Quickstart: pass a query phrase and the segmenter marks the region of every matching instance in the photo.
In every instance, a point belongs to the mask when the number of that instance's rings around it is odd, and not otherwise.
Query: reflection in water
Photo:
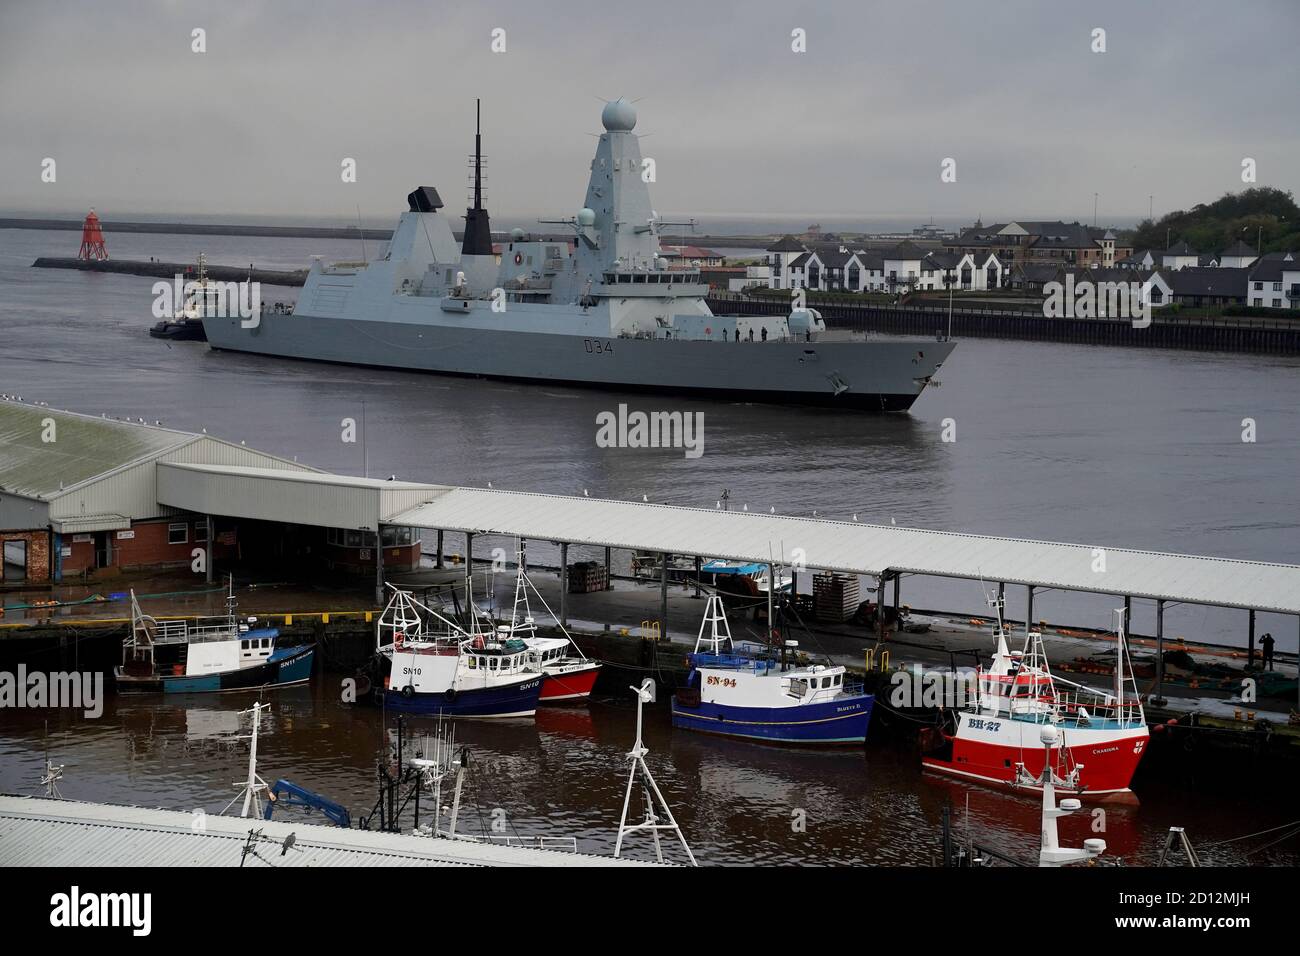
[[[1300,463],[1300,379],[1295,358],[1107,348],[988,340],[963,340],[942,373],[943,387],[926,393],[908,415],[877,416],[613,394],[274,360],[148,339],[153,279],[29,268],[37,255],[68,255],[68,232],[0,232],[0,378],[6,392],[93,414],[106,412],[214,434],[345,473],[381,475],[442,482],[712,507],[727,488],[731,506],[922,527],[1293,562],[1299,519],[1291,496]],[[978,839],[1030,857],[1038,830],[1035,800],[921,776],[915,754],[884,749],[822,754],[672,733],[663,708],[647,714],[646,740],[654,773],[701,861],[928,863],[936,855],[941,807],[948,800]],[[255,699],[238,693],[213,700],[110,699],[101,720],[29,711],[0,712],[0,789],[31,791],[43,768],[47,719],[51,757],[68,765],[61,788],[70,797],[183,809],[223,807],[246,772],[246,750],[230,741],[231,715]],[[457,736],[475,755],[466,791],[466,826],[476,829],[499,807],[519,832],[577,836],[582,850],[612,851],[635,716],[629,696],[592,701],[589,711],[543,711],[534,723],[465,723]],[[374,802],[375,763],[388,748],[379,712],[343,706],[317,687],[278,691],[262,728],[263,777],[286,777],[361,812]],[[1211,794],[1143,778],[1139,809],[1107,809],[1105,839],[1133,862],[1153,859],[1169,824],[1185,825],[1199,845],[1285,822],[1275,808],[1242,788]],[[311,257],[352,258],[355,245],[311,240],[126,235],[109,238],[116,257],[192,261],[201,250],[214,262],[296,267]],[[595,415],[618,405],[705,413],[704,455],[687,460],[680,450],[601,449],[595,445]],[[1166,620],[1167,632],[1244,643],[1244,614],[1180,608]],[[1036,616],[1078,624],[1105,624],[1114,600],[1048,592],[1038,599]],[[977,584],[909,580],[903,600],[915,606],[983,610]],[[1295,849],[1283,846],[1249,858],[1232,845],[1204,854],[1215,863],[1295,863]],[[341,442],[341,419],[364,419],[364,446]],[[1248,415],[1260,423],[1258,443],[1242,445],[1239,421]],[[1294,635],[1294,624],[1260,615],[1259,630]],[[1133,630],[1152,633],[1154,613],[1138,603]],[[1081,814],[1061,826],[1072,841],[1093,819]],[[554,560],[545,543],[529,544],[534,560]],[[947,418],[955,420],[956,442],[939,441]],[[268,300],[294,297],[291,290],[266,290]],[[1010,616],[1019,615],[1016,590],[1008,592]],[[791,825],[805,810],[806,831]]]
[[[873,744],[864,750],[800,750],[673,731],[665,707],[646,711],[647,760],[698,858],[704,863],[867,864],[928,865],[937,861],[942,806],[952,804],[955,833],[1028,860],[1037,852],[1038,800],[921,773],[916,753]],[[6,711],[0,724],[0,791],[36,793],[48,739],[51,760],[67,765],[60,787],[67,798],[213,812],[225,806],[246,774],[248,728],[235,715],[256,701],[256,695],[226,694],[216,698],[111,697],[99,721],[32,710]],[[456,728],[457,742],[471,749],[461,816],[461,832],[489,832],[495,815],[505,821],[507,834],[574,837],[583,852],[612,853],[636,720],[630,693],[624,698],[595,698],[588,707],[542,709],[534,721],[462,721]],[[270,694],[259,741],[259,772],[270,782],[283,777],[342,804],[356,817],[371,810],[376,798],[375,769],[395,748],[395,724],[375,708],[344,705],[318,685]],[[1199,846],[1284,822],[1268,812],[1223,812],[1235,802],[1152,785],[1140,807],[1105,807],[1104,836],[1113,855],[1133,864],[1154,860],[1169,824],[1186,826]],[[1091,835],[1096,817],[1086,811],[1062,822],[1062,836],[1077,843]],[[416,719],[407,722],[405,754],[409,760],[435,722]],[[1202,853],[1213,864],[1240,864],[1246,847],[1232,845]],[[1252,858],[1252,863],[1294,864],[1300,857],[1286,845]],[[322,822],[303,811],[291,810],[290,818]],[[633,842],[633,855],[650,848]]]

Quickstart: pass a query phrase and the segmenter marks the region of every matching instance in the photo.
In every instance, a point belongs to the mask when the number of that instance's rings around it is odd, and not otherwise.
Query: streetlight
[[[954,277],[950,268],[944,272],[944,282],[949,292],[948,313],[948,325],[946,341],[950,341],[952,337],[953,292]]]

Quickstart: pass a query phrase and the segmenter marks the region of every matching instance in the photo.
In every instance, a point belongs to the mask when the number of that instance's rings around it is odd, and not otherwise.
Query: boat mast
[[[620,859],[624,836],[647,829],[652,833],[657,861],[664,863],[663,847],[659,835],[660,831],[669,831],[675,834],[691,865],[699,866],[680,828],[643,758],[649,752],[642,740],[642,712],[644,703],[654,703],[656,696],[655,682],[650,678],[645,678],[639,687],[630,688],[637,697],[637,736],[632,749],[627,755],[631,765],[614,853],[614,859]],[[632,791],[640,776],[645,814],[643,822],[633,824],[627,821]],[[667,822],[661,822],[655,804]]]
[[[490,256],[492,252],[492,241],[488,214],[482,203],[481,111],[481,101],[476,99],[476,123],[475,150],[473,160],[473,206],[467,209],[462,249],[462,256]]]

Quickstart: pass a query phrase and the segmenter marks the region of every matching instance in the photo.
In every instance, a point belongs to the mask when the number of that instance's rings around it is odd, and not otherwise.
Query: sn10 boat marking
[[[232,578],[227,599],[227,614],[222,617],[161,621],[143,612],[132,589],[131,594],[132,619],[130,635],[124,640],[122,664],[113,671],[118,691],[126,693],[201,693],[283,687],[309,682],[314,658],[314,645],[280,646],[278,628],[254,628],[255,617],[243,623],[237,618]]]
[[[787,744],[858,745],[865,743],[874,697],[846,684],[846,669],[841,666],[792,666],[786,657],[797,644],[789,640],[781,647],[779,660],[769,646],[746,654],[734,646],[720,595],[710,596],[690,664],[687,685],[677,691],[672,700],[673,727],[729,736]]]
[[[376,689],[377,700],[386,708],[412,713],[456,717],[527,717],[536,713],[543,677],[524,641],[513,639],[499,641],[469,634],[442,615],[415,600],[408,592],[392,587],[393,595],[376,624],[376,654],[390,665],[382,687]],[[441,626],[441,634],[428,633],[429,625]]]
[[[926,769],[1020,790],[1040,791],[1045,752],[1040,736],[1044,724],[1058,729],[1058,789],[1077,796],[1110,797],[1132,793],[1129,786],[1149,741],[1149,731],[1129,662],[1129,679],[1124,678],[1128,654],[1121,611],[1116,630],[1117,650],[1114,692],[1110,693],[1052,676],[1040,633],[1027,628],[1023,650],[1009,652],[1000,601],[989,602],[997,610],[993,630],[996,647],[990,666],[977,671],[977,700],[957,712],[952,733],[944,732],[940,751],[921,760]]]

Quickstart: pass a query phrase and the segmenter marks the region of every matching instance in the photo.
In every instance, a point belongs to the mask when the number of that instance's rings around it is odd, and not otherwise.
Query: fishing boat
[[[227,599],[227,614],[221,617],[160,621],[142,611],[133,590],[131,594],[132,621],[130,634],[123,644],[123,662],[114,672],[118,690],[124,692],[195,693],[281,687],[305,683],[310,679],[315,645],[281,646],[278,628],[256,627],[256,617],[243,622],[237,617],[232,578]]]
[[[586,658],[527,576],[521,554],[518,564],[515,594],[510,623],[497,628],[500,640],[519,639],[528,648],[535,666],[544,674],[539,702],[546,705],[586,700],[591,694],[601,669],[601,663]],[[546,610],[564,637],[539,637],[529,601],[530,590]]]
[[[1149,732],[1130,666],[1125,677],[1128,655],[1122,611],[1118,613],[1114,691],[1104,691],[1053,676],[1040,633],[1027,627],[1022,650],[1008,650],[1009,631],[1003,621],[1001,599],[989,602],[996,612],[993,630],[995,649],[990,666],[976,670],[975,701],[950,713],[954,723],[942,732],[939,749],[923,758],[924,768],[1019,790],[1041,791],[1045,752],[1040,738],[1043,726],[1052,725],[1059,731],[1059,789],[1072,795],[1105,796],[1130,794],[1130,782],[1146,749]]]
[[[793,744],[864,744],[874,698],[846,681],[846,667],[826,665],[794,666],[789,659],[798,642],[784,641],[778,656],[772,646],[738,647],[733,643],[720,595],[710,596],[690,662],[687,684],[672,699],[672,726],[714,734]]]
[[[389,672],[375,693],[378,701],[386,708],[412,713],[458,717],[498,718],[534,716],[544,678],[525,642],[516,638],[470,633],[400,589],[392,588],[393,594],[377,623],[377,657],[388,665]],[[431,632],[430,626],[439,626],[441,633]]]

